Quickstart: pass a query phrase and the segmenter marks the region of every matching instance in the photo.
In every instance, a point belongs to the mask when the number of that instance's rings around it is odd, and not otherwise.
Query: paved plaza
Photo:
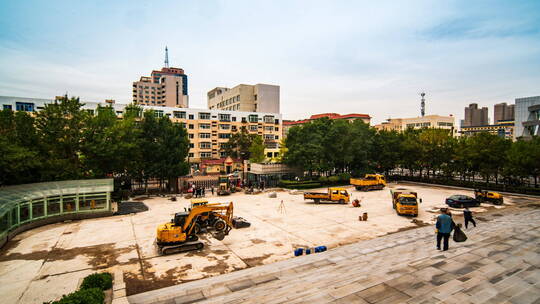
[[[394,303],[520,303],[540,303],[540,210],[528,210],[480,221],[478,227],[466,231],[469,238],[465,243],[451,243],[450,251],[442,252],[435,249],[433,227],[419,228],[345,246],[325,252],[240,271],[229,274],[131,296],[128,302],[137,304],[150,303],[172,304],[191,303]]]
[[[360,192],[349,187],[353,198],[362,198],[362,206],[354,209],[351,205],[327,204],[315,204],[304,200],[301,194],[291,194],[286,191],[276,193],[278,198],[269,198],[267,193],[255,195],[236,194],[224,197],[209,197],[211,202],[234,202],[234,214],[245,218],[252,224],[249,228],[235,229],[222,241],[202,236],[205,247],[202,251],[160,256],[154,242],[157,225],[169,221],[175,213],[181,211],[189,205],[189,200],[183,199],[172,201],[164,197],[138,198],[149,207],[148,211],[135,214],[53,224],[33,229],[18,235],[0,251],[0,294],[5,295],[2,303],[40,303],[56,299],[77,289],[80,280],[89,274],[98,271],[108,271],[120,275],[125,283],[125,293],[130,296],[179,284],[188,286],[202,279],[235,274],[241,270],[253,271],[260,266],[266,267],[276,262],[301,263],[305,258],[294,258],[293,250],[300,247],[310,247],[324,245],[331,249],[330,253],[311,256],[306,259],[319,259],[329,254],[333,261],[350,250],[356,261],[366,254],[354,251],[354,247],[382,249],[389,240],[404,241],[415,240],[416,233],[427,233],[425,241],[430,242],[433,237],[433,224],[437,208],[444,205],[444,198],[457,193],[472,195],[472,191],[442,187],[408,184],[390,184],[389,188],[405,187],[417,191],[423,200],[418,218],[413,218],[396,215],[393,209],[388,188],[381,191]],[[483,205],[474,209],[481,229],[488,228],[482,220],[490,214],[496,217],[519,211],[521,206],[538,204],[539,198],[506,195],[504,206]],[[439,253],[429,251],[434,247],[430,244],[420,249],[428,250],[414,253],[412,257],[420,258],[424,255]],[[391,258],[385,261],[393,265],[408,259],[408,253],[398,258]],[[328,275],[321,274],[302,279],[317,282]],[[375,271],[356,271],[358,279]],[[370,216],[366,222],[357,220],[365,211]],[[333,253],[336,247],[345,250],[341,253]],[[212,292],[226,291],[223,287]],[[460,212],[455,210],[458,221]],[[367,269],[372,265],[361,264]],[[328,276],[329,282],[336,279]]]

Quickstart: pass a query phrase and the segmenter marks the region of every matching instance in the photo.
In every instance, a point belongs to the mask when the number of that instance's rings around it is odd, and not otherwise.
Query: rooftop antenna
[[[165,59],[164,64],[166,68],[169,68],[168,52],[168,49],[166,45],[165,52]]]
[[[424,117],[425,115],[425,97],[426,93],[425,92],[421,92],[420,94],[421,98],[421,116]]]

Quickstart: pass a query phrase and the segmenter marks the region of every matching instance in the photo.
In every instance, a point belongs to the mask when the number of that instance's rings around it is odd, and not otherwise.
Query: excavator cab
[[[171,219],[171,222],[174,223],[174,226],[178,226],[180,227],[184,225],[187,217],[188,217],[189,213],[187,212],[181,212],[179,213],[175,213],[175,215],[173,219]]]

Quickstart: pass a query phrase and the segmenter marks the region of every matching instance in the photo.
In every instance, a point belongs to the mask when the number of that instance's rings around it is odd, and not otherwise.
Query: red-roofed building
[[[313,120],[322,118],[337,119],[342,119],[347,120],[351,122],[357,119],[361,119],[365,123],[369,125],[370,123],[371,117],[367,114],[350,113],[350,114],[341,115],[337,113],[324,113],[318,114],[313,115],[308,119],[294,121],[288,120],[283,120],[283,139],[287,134],[291,127],[301,125],[309,122]]]

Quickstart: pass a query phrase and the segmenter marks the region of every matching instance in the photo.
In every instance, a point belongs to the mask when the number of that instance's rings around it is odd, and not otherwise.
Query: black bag
[[[459,226],[455,226],[454,231],[453,238],[454,242],[464,242],[467,240],[467,236],[465,234],[461,229]]]

